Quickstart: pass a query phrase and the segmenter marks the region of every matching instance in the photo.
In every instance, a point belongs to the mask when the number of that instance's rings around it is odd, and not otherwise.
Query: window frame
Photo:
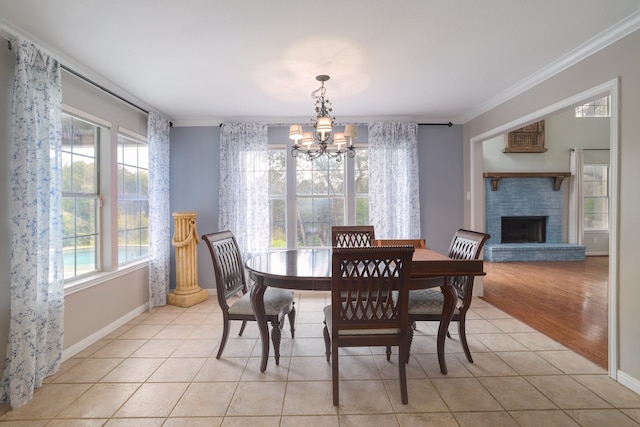
[[[110,124],[100,119],[66,105],[63,105],[62,113],[63,117],[67,116],[74,120],[80,121],[96,128],[97,132],[94,145],[93,161],[94,165],[94,180],[95,192],[69,191],[62,191],[62,201],[71,199],[75,201],[80,200],[93,200],[95,203],[94,210],[95,222],[93,226],[94,233],[82,235],[85,237],[93,234],[95,240],[93,245],[95,250],[94,255],[94,268],[88,271],[77,273],[78,269],[77,257],[74,257],[75,260],[73,265],[75,274],[67,277],[65,272],[65,276],[64,281],[65,287],[81,280],[99,273],[102,269],[101,247],[103,243],[101,206],[102,208],[101,185],[102,156],[101,152],[105,138],[108,140],[108,136]],[[80,237],[77,232],[76,221],[74,221],[74,230],[76,231],[73,236],[64,236],[64,240],[72,239],[76,240]],[[72,156],[80,154],[71,150],[66,152],[63,148],[63,153],[67,152]],[[74,244],[74,254],[77,254],[77,246]],[[78,217],[74,213],[74,218]],[[71,166],[73,169],[73,162]]]
[[[121,127],[119,127],[117,132],[116,141],[117,150],[120,150],[120,142],[122,138],[137,144],[137,149],[136,164],[121,163],[118,154],[116,155],[115,162],[117,172],[115,196],[117,200],[118,210],[116,221],[117,236],[116,243],[116,265],[120,267],[133,263],[148,259],[149,247],[149,197],[148,190],[149,168],[149,153],[148,138]],[[134,228],[121,228],[120,220],[121,218],[121,205],[124,200],[135,202],[146,202],[147,224],[145,228],[141,226]],[[137,230],[141,233],[146,229],[146,253],[130,259],[126,256],[124,260],[120,259],[121,232],[128,234],[133,230]],[[124,189],[124,183],[121,187],[120,182],[121,175],[119,170],[120,166],[131,168],[135,168],[137,172],[136,195],[125,195],[119,190]],[[145,169],[147,179],[146,194],[141,194],[142,188],[140,171]],[[139,154],[141,145],[146,146],[146,151],[147,157],[145,160],[146,168],[141,166],[140,158]],[[141,241],[138,246],[141,253],[143,245]],[[130,246],[126,245],[127,249]]]
[[[137,270],[148,268],[148,256],[127,264],[118,265],[117,258],[117,211],[118,207],[117,194],[116,156],[117,142],[117,131],[129,132],[145,140],[146,136],[115,126],[112,122],[73,106],[63,103],[63,113],[74,116],[99,126],[100,130],[99,165],[99,199],[98,214],[100,242],[97,253],[100,265],[99,269],[77,277],[65,279],[64,284],[65,295],[70,295],[104,283]]]

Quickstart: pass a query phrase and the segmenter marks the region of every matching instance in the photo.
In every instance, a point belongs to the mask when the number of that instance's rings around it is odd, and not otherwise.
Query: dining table
[[[260,334],[262,346],[260,371],[263,372],[267,369],[270,341],[263,296],[267,287],[281,288],[294,290],[331,291],[331,279],[332,249],[327,247],[291,250],[275,250],[251,255],[246,261],[245,266],[250,277],[254,282],[250,292],[250,297]],[[447,332],[456,307],[457,293],[455,288],[446,277],[455,276],[484,276],[483,260],[474,260],[454,259],[428,248],[416,248],[412,258],[410,283],[413,290],[440,287],[444,297],[443,315],[439,326],[437,338],[437,356],[442,374],[448,374],[444,351]]]

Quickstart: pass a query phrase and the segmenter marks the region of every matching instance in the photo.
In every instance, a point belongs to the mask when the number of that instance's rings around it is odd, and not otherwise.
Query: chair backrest
[[[397,246],[410,245],[417,249],[419,248],[424,249],[426,248],[426,243],[424,239],[377,239],[372,241],[372,246]]]
[[[450,245],[448,256],[454,259],[477,260],[485,243],[490,237],[489,234],[463,229],[459,229],[455,233]],[[463,307],[468,307],[471,300],[474,276],[457,276],[449,278],[450,282],[454,285],[457,291],[459,298],[463,300]]]
[[[414,246],[396,246],[392,247],[333,248],[332,259],[332,336],[347,335],[359,336],[365,338],[364,330],[392,329],[401,335],[405,335],[408,322],[408,293],[410,285],[410,273]]]
[[[367,247],[372,246],[372,242],[375,238],[373,226],[368,225],[366,226],[332,226],[331,230],[332,238],[332,247]]]
[[[233,233],[229,231],[224,231],[202,235],[202,238],[206,243],[209,249],[214,267],[217,295],[219,303],[222,309],[227,310],[228,308],[227,299],[240,293],[246,293],[247,291],[245,272],[239,247]]]

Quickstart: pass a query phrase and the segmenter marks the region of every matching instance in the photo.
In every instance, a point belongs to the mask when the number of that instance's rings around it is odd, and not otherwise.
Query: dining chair
[[[335,247],[365,247],[372,246],[372,241],[375,237],[374,228],[371,224],[364,226],[331,226],[332,246]]]
[[[249,290],[247,286],[247,277],[238,244],[232,232],[228,231],[204,234],[202,238],[206,243],[210,252],[214,268],[216,285],[217,299],[223,314],[223,334],[216,358],[220,359],[228,338],[231,320],[243,321],[238,336],[243,334],[247,322],[256,320],[251,304]],[[280,353],[281,331],[284,321],[284,315],[288,316],[292,338],[295,332],[294,325],[295,319],[294,292],[290,290],[269,288],[264,292],[264,302],[267,319],[272,325],[271,337],[274,349],[276,365],[279,365]]]
[[[384,346],[397,346],[399,350],[399,377],[402,403],[407,405],[408,399],[405,361],[408,357],[407,329],[409,324],[408,315],[408,297],[411,266],[414,247],[410,246],[389,247],[333,248],[332,257],[331,303],[324,308],[325,322],[324,335],[327,359],[332,365],[333,401],[334,406],[339,406],[339,347]]]
[[[416,321],[441,321],[444,304],[444,297],[441,290],[437,288],[420,289],[409,291],[408,305],[409,320],[414,327],[410,327],[408,333],[408,342],[409,354]],[[455,287],[458,299],[452,320],[458,322],[459,339],[469,363],[474,363],[466,339],[466,314],[470,306],[472,299],[474,276],[454,276],[443,278]],[[448,254],[449,258],[458,259],[473,260],[478,259],[486,240],[490,238],[489,234],[462,229],[458,229],[454,235],[450,244]]]
[[[419,248],[424,249],[426,248],[426,243],[424,239],[373,239],[372,242],[372,246],[395,246],[410,245],[417,249]]]

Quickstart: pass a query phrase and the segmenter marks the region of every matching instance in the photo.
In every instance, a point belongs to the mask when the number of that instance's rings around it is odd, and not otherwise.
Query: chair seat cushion
[[[400,330],[397,328],[382,328],[380,329],[369,329],[347,330],[341,330],[339,335],[351,335],[388,334],[392,335],[400,333]],[[325,321],[328,330],[331,335],[332,328],[332,305],[326,305],[323,310],[325,317]]]
[[[264,298],[265,312],[267,316],[274,315],[278,315],[283,310],[287,309],[293,302],[294,296],[294,292],[290,290],[274,288],[267,288],[264,294]],[[229,314],[247,315],[251,315],[254,313],[251,306],[250,293],[245,293],[229,307]]]
[[[444,296],[439,288],[428,288],[430,289],[412,290],[409,293],[408,308],[409,315],[414,314],[441,315],[443,310],[444,302]],[[458,309],[456,306],[456,312]]]

